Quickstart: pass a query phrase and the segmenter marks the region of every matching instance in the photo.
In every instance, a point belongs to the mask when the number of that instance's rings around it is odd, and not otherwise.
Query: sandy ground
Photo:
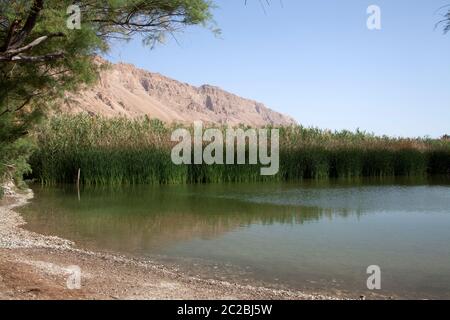
[[[56,237],[50,237],[31,232],[21,228],[25,223],[22,217],[13,209],[24,204],[33,197],[31,190],[21,194],[12,192],[0,202],[0,299],[242,299],[246,300],[255,299],[336,299],[332,297],[258,287],[247,286],[215,280],[206,280],[188,276],[180,272],[152,262],[84,250],[75,246],[72,242]],[[71,266],[78,266],[81,271],[80,275]]]

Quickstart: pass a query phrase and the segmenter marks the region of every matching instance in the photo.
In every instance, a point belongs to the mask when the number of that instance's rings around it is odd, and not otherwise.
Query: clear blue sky
[[[169,40],[167,44],[151,50],[142,46],[139,40],[116,47],[107,58],[115,62],[122,61],[195,85],[208,84],[216,85],[241,96],[257,100],[278,111],[291,115],[303,125],[324,128],[354,130],[358,128],[372,132],[397,136],[428,136],[437,137],[450,132],[450,35],[443,35],[441,29],[435,29],[435,23],[440,20],[443,11],[437,12],[440,7],[450,4],[449,0],[271,0],[271,5],[263,10],[257,0],[248,0],[248,5],[244,6],[244,0],[217,0],[218,8],[214,13],[218,25],[222,30],[222,37],[216,38],[208,31],[195,26],[176,36],[178,41]],[[366,26],[367,7],[372,4],[380,5],[382,16],[382,31],[369,31]]]

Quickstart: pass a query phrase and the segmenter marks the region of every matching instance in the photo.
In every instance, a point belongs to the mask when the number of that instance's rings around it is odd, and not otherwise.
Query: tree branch
[[[54,37],[64,37],[65,35],[64,33],[60,32],[58,33],[54,33],[44,36],[38,38],[33,41],[27,45],[23,47],[15,49],[12,49],[8,50],[2,54],[0,55],[5,56],[11,56],[11,57],[31,49],[37,46],[48,39]]]
[[[42,95],[42,92],[35,92],[35,93],[28,95],[28,96],[21,105],[18,106],[13,109],[13,110],[8,107],[3,111],[0,113],[0,117],[7,113],[14,112],[18,112],[30,103],[32,99],[38,96]]]
[[[21,46],[27,37],[31,32],[35,26],[39,15],[44,6],[44,0],[34,0],[30,12],[26,21],[22,29],[12,38],[11,43],[8,49],[15,49]]]
[[[3,45],[0,49],[0,52],[4,52],[8,49],[11,44],[12,38],[16,30],[20,23],[20,20],[15,19],[11,24],[8,30],[8,32]]]
[[[0,56],[0,62],[23,62],[27,63],[42,62],[46,62],[56,60],[64,57],[64,52],[60,51],[48,54],[39,56],[26,56],[19,54],[20,55],[10,56]]]

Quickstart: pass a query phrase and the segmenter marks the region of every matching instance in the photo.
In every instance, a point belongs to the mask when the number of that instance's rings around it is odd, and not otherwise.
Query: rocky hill
[[[262,103],[242,98],[216,87],[208,85],[197,87],[171,79],[162,75],[146,71],[129,64],[109,64],[108,68],[101,72],[98,84],[79,93],[68,95],[65,100],[63,110],[72,113],[87,112],[91,114],[98,114],[110,117],[123,116],[131,118],[146,115],[152,118],[157,118],[166,122],[178,122],[187,123],[200,120],[206,123],[238,125],[243,124],[254,126],[260,126],[268,124],[279,125],[288,125],[296,123],[293,119],[265,107]]]

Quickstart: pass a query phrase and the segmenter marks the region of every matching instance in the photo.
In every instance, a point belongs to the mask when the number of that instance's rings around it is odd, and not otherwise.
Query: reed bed
[[[182,125],[166,125],[159,121],[143,118],[133,120],[122,118],[107,119],[102,117],[83,115],[70,116],[65,115],[52,117],[34,133],[38,148],[31,159],[32,177],[44,184],[71,183],[76,182],[78,169],[81,169],[81,183],[85,185],[162,184],[211,183],[273,181],[295,181],[305,179],[314,179],[405,176],[450,175],[450,142],[445,140],[436,140],[423,138],[411,139],[381,137],[363,132],[340,131],[336,132],[298,126],[280,128],[280,170],[276,176],[260,176],[260,165],[174,165],[171,160],[171,150],[174,145],[170,140],[171,132]]]

